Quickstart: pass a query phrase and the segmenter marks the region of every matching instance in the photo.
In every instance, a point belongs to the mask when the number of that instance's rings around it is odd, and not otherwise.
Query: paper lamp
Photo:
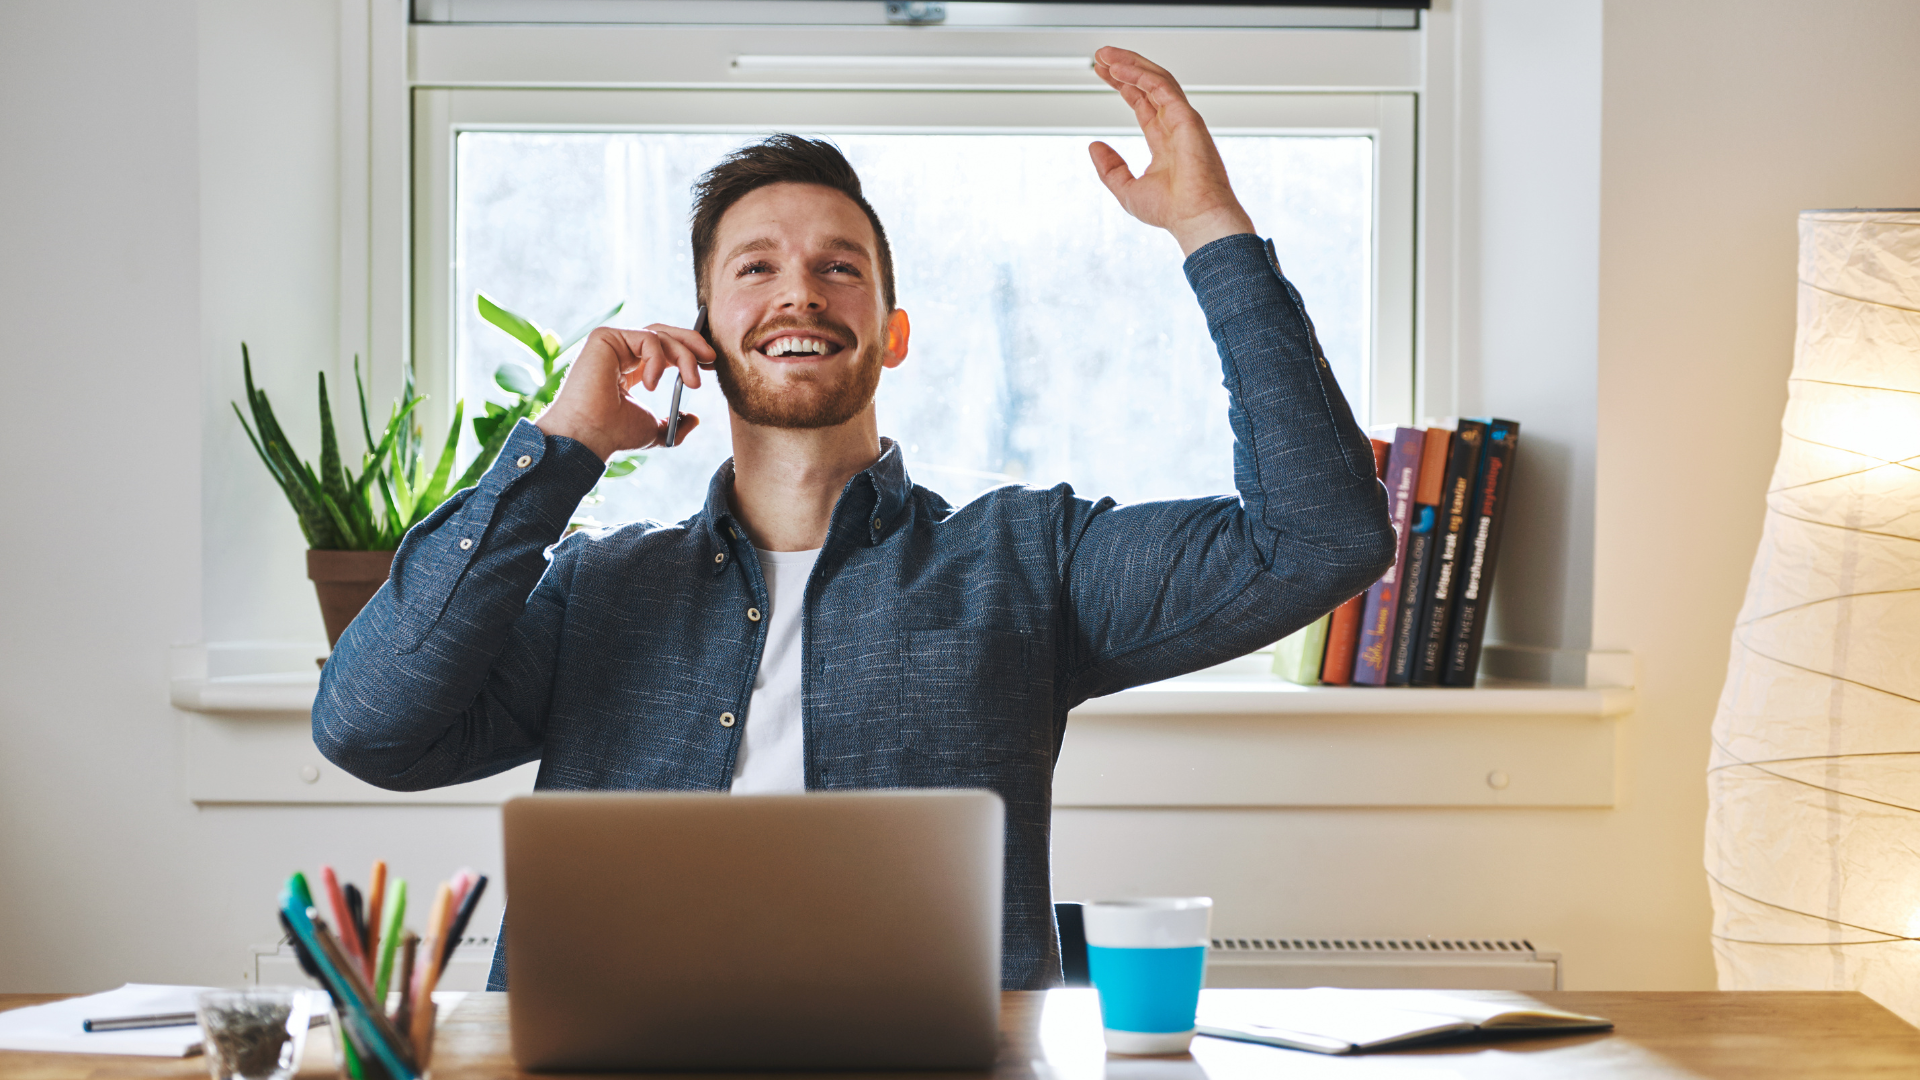
[[[1805,211],[1799,218],[1798,326],[1779,456],[1769,487],[1764,529],[1734,633],[1727,677],[1713,726],[1705,859],[1714,911],[1713,944],[1722,989],[1858,989],[1910,1020],[1920,1023],[1920,210]]]

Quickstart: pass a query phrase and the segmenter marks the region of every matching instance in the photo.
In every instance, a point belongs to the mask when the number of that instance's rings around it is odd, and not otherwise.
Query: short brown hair
[[[692,255],[699,303],[705,304],[709,296],[708,265],[721,216],[733,205],[755,189],[780,183],[799,183],[825,186],[846,195],[865,213],[875,233],[882,295],[889,312],[896,307],[893,265],[885,229],[874,210],[864,198],[857,173],[838,148],[830,142],[781,133],[733,151],[693,184],[694,204],[691,216]]]

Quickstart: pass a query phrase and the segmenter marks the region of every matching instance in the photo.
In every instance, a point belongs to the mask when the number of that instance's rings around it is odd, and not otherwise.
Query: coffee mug
[[[1090,976],[1099,997],[1106,1045],[1110,1051],[1123,1054],[1176,1054],[1186,1051],[1194,1033],[1198,997],[1204,978],[1212,900],[1206,897],[1088,901],[1082,906]]]

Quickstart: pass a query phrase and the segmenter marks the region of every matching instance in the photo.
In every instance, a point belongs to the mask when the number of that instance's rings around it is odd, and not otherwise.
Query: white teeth
[[[798,354],[824,355],[830,350],[828,343],[815,339],[795,337],[784,337],[775,340],[763,349],[764,354],[770,357]]]

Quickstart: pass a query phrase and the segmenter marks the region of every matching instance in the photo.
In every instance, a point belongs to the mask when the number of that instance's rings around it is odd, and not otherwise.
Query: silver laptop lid
[[[516,1064],[528,1070],[986,1068],[993,1063],[998,1032],[1004,806],[991,791],[861,791],[749,797],[700,793],[542,793],[510,800],[504,808],[506,886],[511,911],[508,953],[512,1047]]]

